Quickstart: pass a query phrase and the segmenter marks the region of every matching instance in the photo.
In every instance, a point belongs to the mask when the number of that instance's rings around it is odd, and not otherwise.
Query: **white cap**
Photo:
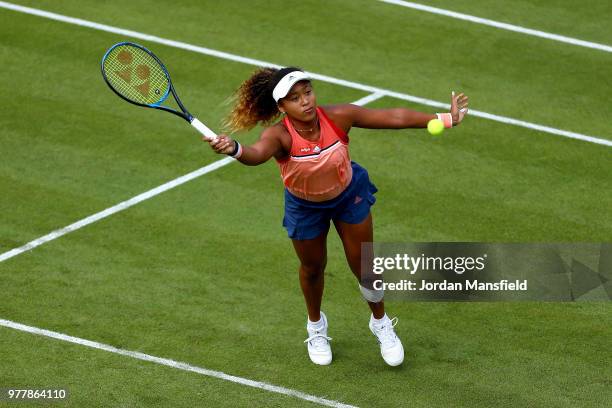
[[[294,84],[297,82],[310,79],[306,73],[298,70],[290,72],[283,77],[278,83],[275,87],[273,91],[273,97],[277,104],[280,99],[285,97],[289,92]]]

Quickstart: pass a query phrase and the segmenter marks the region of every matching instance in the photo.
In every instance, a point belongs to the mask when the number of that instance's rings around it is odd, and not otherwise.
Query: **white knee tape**
[[[366,288],[361,285],[359,285],[362,294],[365,299],[370,302],[376,303],[380,302],[383,298],[384,294],[384,290],[378,290],[370,289]]]

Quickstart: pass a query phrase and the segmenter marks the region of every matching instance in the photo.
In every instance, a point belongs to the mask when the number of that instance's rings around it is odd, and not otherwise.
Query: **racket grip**
[[[209,140],[213,140],[217,139],[217,135],[210,129],[200,121],[196,118],[194,117],[191,122],[191,125],[196,129]]]

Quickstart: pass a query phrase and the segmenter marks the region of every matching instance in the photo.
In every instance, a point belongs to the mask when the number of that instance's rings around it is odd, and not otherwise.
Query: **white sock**
[[[374,325],[380,326],[381,325],[387,320],[388,320],[388,315],[387,317],[386,312],[383,317],[380,319],[376,319],[372,313],[371,317],[371,321],[372,321]]]
[[[308,317],[308,326],[313,329],[317,330],[323,328],[324,326],[324,321],[322,317],[322,315],[318,322],[312,322]]]

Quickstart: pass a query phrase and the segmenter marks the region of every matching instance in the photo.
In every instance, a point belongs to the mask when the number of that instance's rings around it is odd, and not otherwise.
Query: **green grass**
[[[406,347],[407,361],[397,370],[385,366],[367,326],[369,313],[346,266],[338,238],[331,233],[323,307],[330,319],[335,361],[328,367],[314,367],[308,360],[304,344],[305,309],[297,278],[297,261],[282,226],[282,186],[274,162],[254,168],[233,164],[0,264],[0,317],[18,322],[282,386],[360,406],[390,407],[601,406],[612,398],[609,345],[612,341],[610,303],[389,303],[389,313],[400,317],[399,333]],[[612,139],[608,117],[610,79],[604,74],[611,57],[603,53],[470,24],[371,1],[355,1],[303,2],[291,7],[277,1],[213,2],[150,3],[143,1],[22,1],[27,5],[282,64],[299,64],[308,70],[443,101],[451,89],[466,91],[475,109]],[[0,9],[1,86],[5,93],[0,116],[0,253],[9,250],[218,159],[184,122],[161,113],[126,105],[108,90],[99,75],[99,59],[106,48],[123,37]],[[612,239],[611,148],[474,118],[435,139],[422,130],[382,131],[351,130],[351,157],[366,167],[379,190],[373,211],[377,241],[598,242]],[[66,406],[315,406],[307,402],[0,327],[0,386],[66,386],[72,394]],[[180,96],[192,112],[216,129],[229,108],[223,102],[254,67],[147,43],[168,64]],[[530,12],[534,6],[512,7],[481,1],[461,5],[429,3],[490,18],[503,11],[504,21],[600,42],[609,42],[610,32],[603,17],[584,10],[569,16],[565,2],[550,2],[551,17]],[[317,81],[315,87],[320,104],[351,102],[366,94]],[[433,109],[384,97],[370,107],[405,106],[429,112]],[[237,137],[247,144],[257,138],[257,130]]]

